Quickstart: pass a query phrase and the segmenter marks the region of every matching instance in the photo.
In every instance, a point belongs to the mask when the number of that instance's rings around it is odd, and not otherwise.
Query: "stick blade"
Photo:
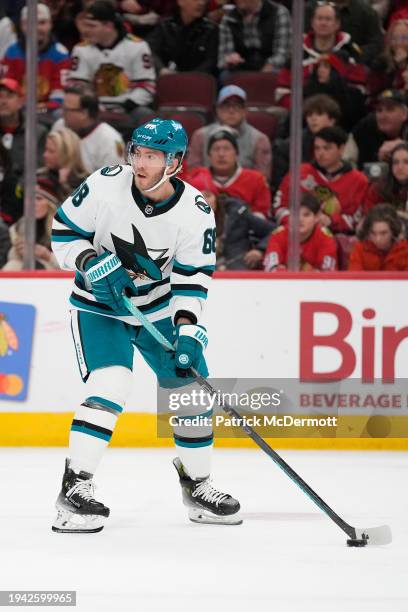
[[[384,545],[388,544],[392,542],[392,533],[390,527],[387,525],[382,525],[382,526],[370,528],[358,529],[360,528],[355,528],[356,538],[366,540],[368,545]]]

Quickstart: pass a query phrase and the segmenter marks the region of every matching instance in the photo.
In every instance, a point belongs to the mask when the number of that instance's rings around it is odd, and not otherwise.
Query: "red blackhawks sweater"
[[[333,175],[328,174],[314,162],[301,164],[301,185],[302,191],[311,193],[321,202],[321,210],[331,218],[330,231],[335,232],[353,233],[356,225],[361,216],[361,209],[365,196],[368,184],[368,178],[361,172],[352,168],[350,164],[345,164]],[[284,178],[275,196],[273,207],[278,224],[284,225],[288,224],[289,206],[289,183],[290,177],[289,172]]]
[[[335,270],[337,266],[337,246],[334,238],[330,231],[316,223],[313,233],[306,241],[300,243],[301,269],[304,270],[310,269],[326,271]],[[264,258],[264,266],[266,271],[270,271],[281,265],[287,266],[288,248],[288,228],[280,226],[270,236]]]

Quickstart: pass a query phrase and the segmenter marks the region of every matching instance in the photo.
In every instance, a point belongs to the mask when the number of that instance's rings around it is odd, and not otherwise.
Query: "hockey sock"
[[[205,446],[194,447],[190,446],[180,445],[175,438],[175,442],[179,457],[187,474],[193,479],[209,477],[211,470],[211,464],[213,445],[212,437],[209,444]]]
[[[111,438],[117,420],[117,416],[122,412],[122,407],[117,404],[102,397],[92,396],[87,398],[75,414],[71,429],[69,445],[69,456],[71,460],[70,466],[75,472],[84,471],[94,474],[95,471]]]

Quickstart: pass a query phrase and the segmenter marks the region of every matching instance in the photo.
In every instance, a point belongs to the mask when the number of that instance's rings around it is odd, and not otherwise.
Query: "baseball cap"
[[[22,95],[22,91],[19,83],[15,79],[9,78],[5,78],[0,80],[0,88],[2,87],[10,91],[19,94],[17,95]]]
[[[233,97],[237,97],[241,99],[245,104],[247,97],[246,92],[241,88],[235,85],[230,85],[223,87],[220,91],[218,96],[217,103],[219,105],[229,98]]]
[[[207,153],[214,143],[220,140],[226,140],[230,142],[234,147],[238,154],[239,151],[237,139],[235,132],[229,129],[220,129],[213,132],[210,136],[208,142]]]
[[[114,4],[109,0],[97,0],[88,6],[85,11],[85,16],[87,19],[104,22],[110,21],[115,22],[117,21],[118,17],[117,13],[116,13]]]
[[[376,103],[377,105],[382,103],[389,102],[393,102],[402,105],[407,106],[407,98],[404,92],[399,90],[391,89],[387,89],[380,94],[377,98]]]
[[[46,4],[40,3],[38,4],[37,5],[37,19],[42,19],[51,20],[51,14],[50,9]],[[27,19],[28,7],[24,6],[21,12],[20,16],[21,20],[25,20]]]

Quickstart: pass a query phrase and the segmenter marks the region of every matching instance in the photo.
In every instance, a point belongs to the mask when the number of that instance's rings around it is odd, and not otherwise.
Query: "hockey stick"
[[[305,494],[328,516],[350,537],[346,543],[350,546],[381,545],[388,544],[393,540],[389,525],[362,529],[351,526],[338,515],[283,459],[276,451],[271,448],[259,434],[246,424],[244,419],[237,411],[219,398],[218,404],[228,415],[237,419],[238,424],[255,443],[266,453]],[[174,347],[146,316],[136,307],[128,297],[123,297],[126,306],[130,313],[135,316],[147,331],[167,350],[174,351]],[[206,378],[203,377],[192,367],[191,372],[198,384],[212,396],[217,396],[217,392],[211,385]]]

